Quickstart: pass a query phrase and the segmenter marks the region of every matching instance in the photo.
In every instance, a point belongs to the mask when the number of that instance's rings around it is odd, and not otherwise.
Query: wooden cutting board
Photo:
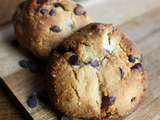
[[[144,102],[143,102],[135,112],[126,118],[126,120],[160,120],[160,53],[159,55],[160,49],[160,41],[159,43],[160,37],[160,7],[155,9],[137,17],[119,26],[123,31],[127,32],[130,37],[136,42],[138,46],[142,51],[144,53],[145,65],[148,70],[149,78],[149,85]],[[56,114],[48,107],[40,103],[36,108],[32,109],[27,106],[26,102],[28,97],[34,92],[39,91],[44,88],[45,79],[43,79],[43,74],[33,73],[26,69],[21,68],[18,64],[19,60],[28,58],[28,54],[19,47],[13,45],[12,40],[14,39],[13,35],[13,31],[12,27],[8,26],[8,28],[1,33],[3,37],[0,41],[0,67],[1,65],[0,71],[2,79],[1,81],[3,82],[10,94],[13,99],[24,112],[30,119],[39,120],[56,120]],[[6,33],[7,32],[12,34],[8,35],[2,33]]]

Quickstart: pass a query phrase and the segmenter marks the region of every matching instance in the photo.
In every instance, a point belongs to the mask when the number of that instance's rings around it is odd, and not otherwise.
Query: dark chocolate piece
[[[114,104],[116,100],[116,97],[112,96],[104,96],[102,99],[102,106],[110,106]]]
[[[74,13],[78,16],[85,15],[86,13],[81,5],[77,4],[76,8],[74,9]]]
[[[47,15],[48,13],[48,9],[46,9],[42,8],[41,10],[40,8],[40,13],[44,15]]]
[[[98,67],[100,64],[98,60],[96,58],[94,61],[93,59],[90,63],[92,67]]]
[[[139,63],[135,64],[135,65],[131,67],[131,70],[138,70],[140,72],[144,72],[144,69],[141,63]]]
[[[72,65],[79,65],[79,59],[78,55],[72,55],[69,59],[69,63]]]
[[[58,33],[62,31],[60,27],[56,25],[53,26],[49,29],[53,32],[57,32]]]
[[[55,9],[51,9],[49,13],[50,16],[56,16],[56,10]]]
[[[65,7],[60,3],[55,3],[54,5],[57,9],[57,7],[61,7],[64,11],[65,9]]]
[[[36,94],[32,94],[34,95],[29,96],[27,101],[27,105],[31,108],[35,108],[37,106],[38,102]]]
[[[28,60],[20,60],[19,63],[20,66],[24,68],[28,68],[29,67]]]
[[[37,0],[37,4],[43,4],[49,0]]]
[[[135,63],[136,59],[137,58],[132,55],[129,55],[128,58],[129,62]]]

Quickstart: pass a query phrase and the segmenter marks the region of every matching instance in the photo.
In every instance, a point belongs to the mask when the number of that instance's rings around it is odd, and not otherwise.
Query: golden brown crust
[[[144,95],[144,91],[146,88],[146,74],[142,64],[142,56],[140,52],[136,47],[133,42],[130,41],[127,36],[111,25],[109,25],[98,23],[92,23],[81,29],[66,39],[61,46],[58,47],[52,54],[50,60],[49,68],[47,74],[50,79],[50,84],[48,84],[49,91],[50,95],[54,91],[56,98],[51,100],[57,107],[57,109],[69,116],[81,118],[85,118],[107,120],[118,120],[129,114],[136,109],[136,108],[141,101]]]
[[[63,39],[78,29],[86,25],[91,21],[87,14],[84,10],[83,7],[75,3],[74,1],[70,0],[30,0],[23,2],[19,7],[16,12],[13,19],[14,20],[15,32],[18,40],[23,47],[28,49],[37,56],[41,58],[46,58],[51,50],[51,49],[56,47],[59,43],[63,41]]]

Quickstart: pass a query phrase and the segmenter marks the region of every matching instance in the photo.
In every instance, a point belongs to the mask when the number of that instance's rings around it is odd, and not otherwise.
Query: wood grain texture
[[[43,75],[38,74],[34,74],[30,72],[27,70],[21,70],[4,78],[5,80],[5,84],[10,85],[7,87],[11,90],[13,90],[14,96],[18,99],[21,104],[28,112],[32,117],[35,120],[55,120],[56,118],[54,112],[51,111],[50,108],[47,107],[42,104],[40,104],[34,109],[29,108],[27,104],[26,103],[27,99],[33,92],[37,92],[43,89],[45,84],[44,82],[43,84]]]
[[[135,41],[144,54],[145,64],[149,74],[149,85],[146,96],[144,101],[135,112],[126,118],[126,120],[160,120],[160,86],[159,88],[160,82],[160,53],[159,55],[160,47],[159,39],[160,37],[160,8],[157,8],[131,20],[119,26],[123,31],[127,32],[130,37]],[[26,110],[30,117],[36,120],[56,120],[55,114],[51,110],[51,109],[41,104],[34,109],[30,109],[26,104],[27,97],[32,93],[39,90],[43,89],[45,82],[42,75],[38,74],[34,74],[30,72],[19,67],[18,62],[20,60],[28,57],[24,53],[20,47],[12,47],[11,42],[13,38],[13,34],[10,34],[10,36],[7,35],[2,37],[6,39],[0,40],[0,64],[1,68],[0,71],[0,75],[3,79],[3,81],[7,86],[16,100],[19,101],[20,106]],[[0,108],[0,120],[10,118],[10,117],[7,117],[7,112],[5,112]],[[20,120],[21,118],[13,112],[11,107],[11,112],[9,112],[12,117],[17,118],[14,120]],[[5,106],[9,105],[7,103],[2,104],[5,99],[0,99],[0,107],[2,106],[5,110]],[[8,30],[12,32],[12,29]]]
[[[10,100],[3,91],[2,88],[2,86],[0,86],[0,120],[13,120],[14,117],[14,120],[20,120],[24,119],[23,114],[19,111],[17,110],[15,105],[13,103],[12,104]]]

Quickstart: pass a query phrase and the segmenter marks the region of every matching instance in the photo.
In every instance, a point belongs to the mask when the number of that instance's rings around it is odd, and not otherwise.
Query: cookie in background
[[[76,3],[72,0],[63,0],[59,1],[55,0],[29,0],[22,3],[17,10],[13,18],[14,22],[15,31],[17,39],[21,45],[22,46],[30,51],[36,56],[40,58],[45,59],[47,58],[52,48],[56,48],[63,40],[65,38],[72,34],[75,31],[91,22],[91,20],[84,8],[79,4]]]

